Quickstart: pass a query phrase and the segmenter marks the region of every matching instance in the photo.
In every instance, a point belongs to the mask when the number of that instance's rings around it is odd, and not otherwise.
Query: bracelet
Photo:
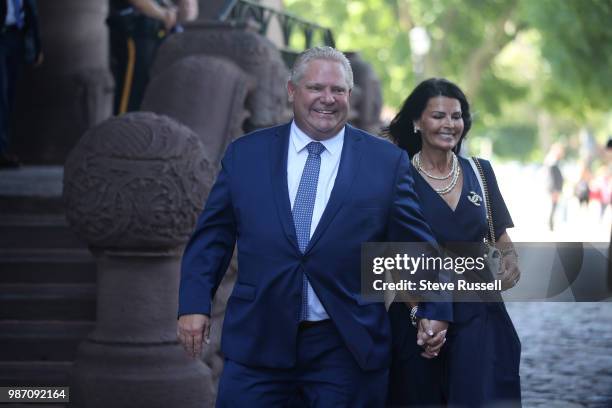
[[[416,315],[418,311],[418,306],[413,306],[410,311],[410,317],[411,323],[416,329],[418,321]]]

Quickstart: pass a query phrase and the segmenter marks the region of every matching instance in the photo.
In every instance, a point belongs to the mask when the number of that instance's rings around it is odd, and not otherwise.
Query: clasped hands
[[[449,323],[445,321],[430,320],[425,318],[423,318],[418,321],[417,328],[417,344],[425,350],[421,354],[424,358],[431,359],[437,357],[440,350],[446,341],[446,335]]]

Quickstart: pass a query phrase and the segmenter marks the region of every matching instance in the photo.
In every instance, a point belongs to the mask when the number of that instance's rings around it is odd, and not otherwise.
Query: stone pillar
[[[224,7],[227,2],[226,0],[199,0],[199,11],[198,20],[216,20],[219,14]]]
[[[255,88],[255,81],[232,62],[227,59],[203,55],[194,55],[183,58],[172,64],[153,78],[147,87],[141,109],[168,116],[186,125],[200,137],[204,145],[206,156],[213,165],[218,165],[229,143],[243,134],[243,124],[248,116],[245,104],[247,94]]]
[[[25,162],[39,164],[63,164],[69,151],[88,128],[111,115],[113,82],[108,67],[108,31],[105,23],[108,7],[108,0],[46,0],[38,2],[41,37],[45,61],[40,67],[26,69],[18,84],[15,111],[15,130],[12,140],[16,152]]]
[[[168,37],[159,48],[151,72],[152,79],[163,72],[166,68],[183,58],[193,55],[206,55],[229,60],[252,78],[255,84],[255,88],[248,96],[246,100],[246,107],[249,112],[250,116],[245,123],[245,132],[260,128],[273,126],[291,120],[292,114],[287,98],[286,85],[289,73],[283,61],[279,50],[266,38],[256,33],[232,27],[228,24],[195,22],[183,33]]]
[[[364,60],[358,52],[347,52],[346,54],[351,63],[354,75],[355,88],[351,97],[351,123],[355,126],[377,135],[381,129],[381,124],[380,115],[382,108],[383,102],[380,81],[374,70],[370,64]]]
[[[88,131],[69,155],[65,166],[64,197],[67,219],[74,230],[90,245],[98,266],[96,327],[85,342],[80,345],[71,377],[71,402],[77,407],[198,407],[211,406],[214,396],[210,369],[198,359],[190,359],[177,341],[177,309],[180,260],[183,246],[190,235],[213,181],[215,170],[206,159],[199,139],[191,130],[166,117],[144,112],[137,112],[110,119]]]

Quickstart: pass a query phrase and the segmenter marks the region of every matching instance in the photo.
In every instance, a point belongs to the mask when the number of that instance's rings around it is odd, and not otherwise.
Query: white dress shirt
[[[310,231],[311,238],[319,222],[331,195],[338,171],[344,140],[344,127],[340,132],[331,138],[321,142],[325,148],[321,155],[321,163],[313,212]],[[289,196],[292,209],[294,204],[303,171],[308,155],[307,145],[315,140],[311,138],[298,128],[293,121],[291,125],[287,167],[287,175]],[[315,321],[329,319],[328,315],[309,282],[308,285],[308,311],[309,321]]]

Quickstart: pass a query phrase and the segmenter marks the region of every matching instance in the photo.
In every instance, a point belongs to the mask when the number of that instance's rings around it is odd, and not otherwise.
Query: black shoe
[[[17,168],[21,166],[21,162],[19,160],[17,156],[5,153],[0,153],[0,168]]]

